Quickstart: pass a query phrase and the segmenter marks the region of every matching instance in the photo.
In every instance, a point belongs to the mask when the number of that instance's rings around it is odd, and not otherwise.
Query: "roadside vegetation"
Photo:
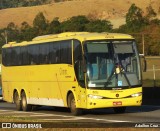
[[[143,14],[145,13],[138,7],[134,4],[132,4],[128,11],[126,15],[126,24],[123,25],[116,29],[113,29],[113,25],[110,21],[97,19],[96,17],[92,16],[77,16],[71,17],[71,18],[64,21],[60,21],[58,17],[49,22],[45,17],[43,13],[39,12],[34,19],[32,25],[29,25],[27,22],[23,21],[19,27],[12,22],[9,23],[6,28],[0,29],[0,46],[1,46],[7,42],[16,41],[18,42],[23,41],[29,41],[33,39],[34,37],[42,35],[53,34],[69,31],[74,31],[80,32],[84,31],[93,32],[114,32],[130,34],[134,36],[138,42],[138,47],[141,54],[142,52],[142,35],[144,35],[145,47],[145,55],[159,55],[160,53],[160,20],[158,19],[157,18],[157,14],[154,10],[150,4],[146,9],[147,13]],[[43,0],[43,4],[49,0]],[[6,1],[8,0],[3,0]]]

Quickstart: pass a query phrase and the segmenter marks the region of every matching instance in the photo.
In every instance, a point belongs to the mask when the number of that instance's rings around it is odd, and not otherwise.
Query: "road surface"
[[[81,127],[95,127],[116,126],[120,127],[123,126],[127,126],[131,127],[140,126],[144,127],[147,126],[154,126],[160,128],[160,106],[150,106],[144,105],[140,107],[128,107],[125,114],[115,114],[112,108],[100,109],[88,110],[81,116],[72,116],[69,111],[68,109],[64,108],[44,107],[40,107],[38,110],[29,112],[17,111],[16,112],[15,106],[14,104],[8,103],[1,101],[0,104],[0,117],[3,116],[8,116],[25,118],[29,118],[43,122],[49,122],[62,123],[72,123],[72,125],[70,124],[71,128],[74,124],[80,124]],[[60,125],[56,124],[56,126],[62,126],[62,127],[66,124],[62,124]]]

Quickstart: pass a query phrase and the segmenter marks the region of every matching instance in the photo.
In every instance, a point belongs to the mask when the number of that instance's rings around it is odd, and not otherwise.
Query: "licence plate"
[[[122,105],[122,101],[115,101],[117,102],[113,102],[113,106],[121,106]]]

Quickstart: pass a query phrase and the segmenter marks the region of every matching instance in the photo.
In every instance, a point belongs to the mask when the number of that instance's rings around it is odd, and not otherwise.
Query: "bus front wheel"
[[[72,114],[76,116],[77,116],[82,114],[82,109],[78,108],[76,108],[76,104],[75,99],[72,93],[70,95],[69,93],[68,100],[68,105],[70,109],[71,113]]]
[[[27,104],[27,100],[25,92],[23,91],[21,95],[22,106],[22,110],[25,111],[31,111],[32,107],[31,105]]]
[[[126,107],[115,107],[114,110],[114,112],[119,114],[120,113],[125,113]]]
[[[14,102],[16,105],[16,107],[17,111],[21,111],[22,110],[22,106],[21,101],[19,98],[19,96],[17,90],[14,94]]]

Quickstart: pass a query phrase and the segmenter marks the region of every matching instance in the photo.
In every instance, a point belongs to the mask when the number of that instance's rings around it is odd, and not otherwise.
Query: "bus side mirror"
[[[143,72],[146,72],[147,70],[147,62],[145,58],[144,59],[144,65]]]
[[[144,72],[146,72],[147,68],[147,62],[145,58],[144,54],[140,54],[140,60],[143,73]]]

